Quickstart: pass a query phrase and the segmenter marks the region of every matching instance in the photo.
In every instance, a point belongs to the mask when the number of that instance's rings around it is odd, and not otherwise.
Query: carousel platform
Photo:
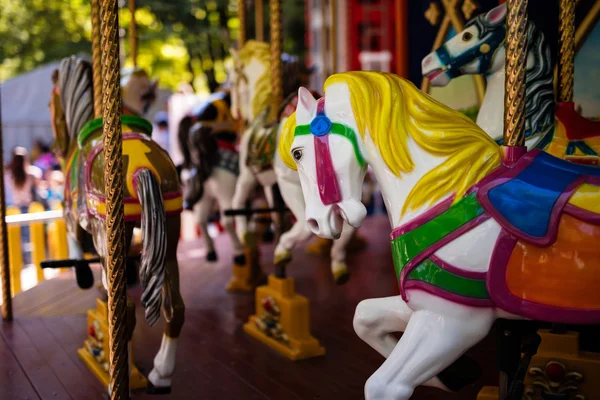
[[[253,295],[231,294],[223,290],[231,274],[229,237],[222,235],[215,241],[220,258],[217,263],[204,262],[203,244],[200,240],[182,243],[179,252],[183,298],[186,303],[186,319],[179,345],[177,366],[171,395],[154,396],[134,392],[133,399],[217,399],[221,400],[254,399],[290,400],[295,399],[362,399],[364,382],[381,364],[382,358],[355,335],[352,326],[353,313],[358,302],[365,298],[391,296],[397,293],[388,237],[389,225],[385,215],[367,219],[361,233],[370,240],[367,250],[350,256],[349,265],[354,266],[349,283],[337,287],[330,276],[328,260],[306,255],[301,247],[294,251],[294,265],[287,270],[296,280],[297,291],[310,299],[312,331],[326,349],[326,356],[297,362],[289,361],[244,333],[242,327],[254,310]],[[103,387],[76,354],[86,337],[86,311],[95,307],[96,289],[84,291],[78,288],[68,272],[15,296],[14,302],[15,322],[0,324],[0,399],[101,399],[104,393]],[[489,337],[468,353],[483,366],[484,376],[480,381],[456,394],[447,394],[427,388],[418,388],[413,399],[430,400],[436,399],[461,400],[475,399],[481,386],[496,384],[494,337]],[[140,287],[128,291],[138,304],[138,321],[134,337],[135,363],[144,375],[151,371],[153,358],[160,344],[162,324],[151,329],[145,323],[139,301]],[[264,245],[262,249],[263,268],[270,273],[272,246]]]

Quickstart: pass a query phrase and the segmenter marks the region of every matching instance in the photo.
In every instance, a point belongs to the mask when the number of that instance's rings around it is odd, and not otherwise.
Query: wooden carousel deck
[[[352,278],[345,286],[337,287],[332,281],[327,260],[305,255],[301,247],[294,252],[295,263],[287,272],[296,278],[297,291],[311,299],[312,334],[318,338],[328,351],[325,357],[292,363],[244,334],[241,327],[253,310],[253,295],[231,295],[223,290],[230,274],[230,248],[227,236],[220,236],[216,242],[220,258],[219,263],[209,264],[203,260],[203,245],[199,240],[180,244],[180,256],[182,291],[186,305],[186,320],[178,350],[178,362],[171,395],[159,397],[136,393],[134,399],[160,398],[165,399],[363,399],[363,384],[384,360],[356,336],[351,325],[355,307],[361,299],[388,296],[397,293],[388,240],[389,226],[386,217],[369,218],[361,231],[370,241],[365,251],[350,256],[350,264],[354,265]],[[0,324],[0,399],[97,399],[103,396],[102,386],[80,360],[76,352],[85,338],[86,310],[95,307],[96,290],[80,291],[67,273],[18,295],[14,300],[15,322]],[[484,367],[484,376],[480,382],[453,395],[420,387],[415,394],[414,399],[475,399],[480,386],[496,382],[494,339],[487,338],[469,353]],[[134,342],[135,361],[142,373],[146,374],[151,370],[153,357],[160,344],[162,326],[151,329],[145,323],[140,306]],[[263,267],[269,272],[272,247],[265,245],[262,251]],[[140,288],[135,288],[129,292],[139,304]]]

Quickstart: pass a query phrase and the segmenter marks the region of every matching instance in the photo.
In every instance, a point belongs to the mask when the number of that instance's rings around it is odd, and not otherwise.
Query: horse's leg
[[[346,262],[347,248],[356,230],[350,225],[345,223],[340,237],[338,240],[334,240],[331,249],[331,272],[337,285],[342,284],[346,282],[350,276]]]
[[[423,309],[412,313],[405,331],[399,342],[393,349],[383,364],[368,380],[365,386],[365,396],[367,400],[408,400],[416,387],[426,383],[449,367],[464,353],[487,335],[494,321],[494,314],[492,308],[476,308],[458,305],[454,305],[452,312],[448,313]],[[397,313],[397,307],[404,307],[403,312],[409,309],[399,297],[391,310],[388,303],[388,312]],[[382,352],[388,352],[392,344],[391,338],[386,337],[386,343],[381,348]],[[385,309],[378,309],[381,317],[385,319]],[[444,301],[436,297],[434,302]],[[441,309],[448,307],[435,307]]]
[[[206,184],[203,196],[196,207],[195,211],[201,232],[206,248],[206,257],[207,261],[217,261],[217,255],[214,248],[214,242],[208,231],[208,220],[211,212],[212,212],[214,204],[214,197],[210,185]]]
[[[227,171],[217,168],[213,173],[214,180],[211,178],[211,190],[218,202],[220,211],[222,224],[231,239],[234,257],[234,262],[237,264],[243,264],[246,262],[241,262],[244,254],[244,249],[239,237],[236,233],[233,217],[225,215],[225,210],[235,208],[232,200],[234,193],[237,194],[236,185],[236,179],[235,175]]]
[[[245,166],[240,169],[240,174],[235,185],[234,194],[230,199],[232,209],[243,209],[247,206],[245,204],[257,182],[253,173]],[[242,215],[235,218],[235,228],[239,239],[243,241],[248,229],[247,217]],[[225,207],[220,203],[220,208],[225,209]]]
[[[163,310],[166,321],[165,327],[160,348],[154,359],[154,366],[148,377],[150,385],[147,392],[158,394],[169,393],[172,381],[172,377],[175,367],[177,341],[184,323],[184,317],[185,309],[182,297],[180,292],[179,277],[179,270],[177,258],[177,246],[179,238],[180,224],[180,215],[167,217],[167,248],[165,278],[165,282],[163,290],[164,299],[163,306]]]
[[[299,241],[306,240],[312,235],[305,218],[305,206],[302,191],[299,183],[291,182],[284,179],[277,179],[281,194],[286,204],[293,214],[296,219],[295,223],[290,230],[284,233],[280,238],[275,249],[274,258],[274,264],[279,268],[285,267],[291,260],[291,251]]]

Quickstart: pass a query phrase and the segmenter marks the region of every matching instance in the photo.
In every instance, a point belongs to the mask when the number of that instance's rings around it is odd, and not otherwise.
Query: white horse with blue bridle
[[[536,150],[523,155],[522,148],[502,148],[466,116],[431,99],[407,81],[392,74],[368,72],[350,72],[331,76],[325,84],[325,95],[317,102],[304,87],[300,89],[297,111],[288,120],[282,132],[278,150],[287,167],[298,170],[306,206],[306,219],[312,231],[323,238],[339,237],[345,222],[358,229],[367,214],[361,200],[362,184],[368,164],[379,182],[392,226],[391,243],[400,296],[363,300],[357,307],[353,323],[357,334],[387,359],[369,379],[364,389],[367,400],[407,400],[419,384],[453,391],[477,378],[461,376],[470,364],[463,354],[486,336],[497,318],[540,320],[559,323],[592,324],[600,323],[600,276],[598,272],[600,225],[600,215],[596,205],[600,199],[600,168],[576,165]],[[398,342],[393,332],[405,332]]]

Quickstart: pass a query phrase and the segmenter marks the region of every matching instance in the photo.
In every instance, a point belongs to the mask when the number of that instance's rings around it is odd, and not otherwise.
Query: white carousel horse
[[[188,180],[185,195],[184,209],[191,209],[195,207],[196,214],[206,247],[206,255],[207,261],[217,261],[217,256],[212,238],[208,232],[208,221],[216,202],[219,206],[223,225],[231,239],[235,265],[245,265],[245,258],[242,245],[235,231],[233,217],[224,215],[224,210],[232,208],[232,200],[234,195],[239,169],[238,153],[235,147],[237,139],[237,123],[232,117],[230,111],[230,94],[225,92],[217,92],[193,108],[187,116],[183,118],[179,125],[178,136],[180,147],[184,156],[184,167],[190,170],[192,174]]]
[[[367,72],[350,72],[331,76],[325,83],[325,96],[317,102],[304,88],[300,88],[298,109],[283,129],[279,151],[285,164],[299,171],[306,207],[306,217],[313,233],[327,238],[338,236],[345,221],[358,228],[367,214],[360,200],[361,186],[367,164],[371,166],[379,182],[393,229],[391,236],[392,253],[401,294],[394,297],[364,300],[357,307],[354,320],[355,332],[387,359],[367,381],[364,392],[367,399],[407,400],[419,384],[457,390],[447,373],[467,350],[486,336],[496,318],[541,320],[558,323],[593,324],[600,323],[600,276],[597,272],[600,250],[596,244],[600,234],[600,168],[569,163],[536,149],[524,155],[523,148],[501,148],[467,117],[429,98],[408,81],[391,74]],[[405,331],[399,342],[392,333]]]
[[[283,123],[289,114],[283,113],[283,117],[278,126],[265,127],[271,95],[270,64],[270,52],[268,43],[254,41],[247,41],[239,52],[231,51],[235,61],[235,67],[231,73],[232,91],[232,112],[236,118],[251,122],[250,128],[242,136],[240,144],[240,173],[233,201],[233,208],[243,208],[250,192],[257,182],[263,186],[270,208],[274,205],[272,187],[277,182],[283,199],[296,218],[296,221],[292,228],[281,236],[275,250],[274,259],[275,265],[285,265],[291,261],[291,251],[297,243],[309,239],[312,235],[304,217],[304,206],[298,174],[283,165],[277,153],[277,146]],[[331,270],[336,283],[344,283],[349,277],[346,261],[346,248],[354,233],[354,229],[348,225],[340,239],[334,243],[331,249]],[[298,60],[286,64],[288,68],[285,81],[289,87],[285,92],[295,91],[298,86],[297,81],[298,70],[290,72],[289,68],[297,68]],[[243,241],[248,228],[244,217],[236,218],[236,228],[239,236]]]
[[[177,343],[184,321],[185,308],[179,289],[179,269],[177,259],[177,248],[180,232],[182,196],[176,170],[168,154],[150,138],[152,126],[146,119],[125,113],[122,117],[123,135],[123,180],[125,248],[130,248],[134,228],[141,228],[143,236],[139,276],[144,290],[141,296],[147,322],[152,326],[160,319],[161,310],[166,320],[160,348],[155,357],[153,367],[148,376],[148,393],[170,393],[175,366]],[[63,171],[66,177],[65,188],[65,218],[68,230],[77,248],[78,257],[83,258],[81,247],[86,234],[92,235],[95,249],[103,261],[107,256],[106,199],[103,164],[102,118],[93,119],[93,88],[91,64],[75,57],[63,59],[57,75],[58,80],[53,91],[50,104],[55,141],[54,149],[63,162]],[[135,325],[135,304],[128,299],[126,333],[128,341]],[[133,89],[129,97],[133,104],[142,105],[145,97]],[[108,291],[106,266],[103,262],[102,281]]]
[[[467,23],[464,30],[427,56],[422,61],[422,75],[428,78],[433,86],[445,86],[455,77],[470,74],[486,74],[487,86],[485,95],[477,117],[477,124],[499,144],[502,144],[504,119],[505,47],[506,25],[506,4],[502,4],[485,14],[479,15]],[[549,46],[542,32],[529,20],[527,29],[526,112],[525,132],[527,149],[537,148],[545,150],[554,156],[580,162],[598,164],[599,140],[591,140],[600,135],[598,127],[578,116],[572,103],[554,103],[553,72]],[[575,129],[568,129],[575,125]]]
[[[131,114],[141,116],[145,115],[156,98],[156,92],[158,83],[158,79],[151,80],[147,73],[144,69],[137,67],[138,68],[123,69],[121,72],[121,79],[123,114]]]

